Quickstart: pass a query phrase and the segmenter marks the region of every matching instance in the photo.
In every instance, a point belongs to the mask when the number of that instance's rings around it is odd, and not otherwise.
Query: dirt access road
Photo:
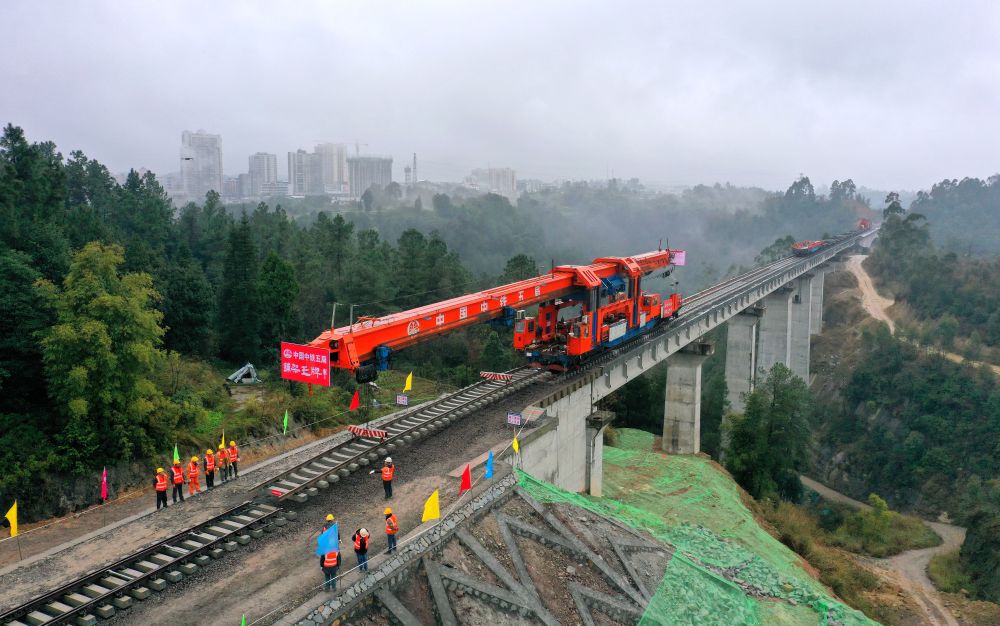
[[[877,291],[870,276],[862,265],[862,261],[867,257],[863,255],[854,255],[847,258],[847,268],[857,279],[862,296],[862,306],[871,317],[887,324],[891,333],[895,334],[895,323],[888,313],[888,308],[895,304],[893,299],[884,297]],[[984,362],[968,360],[958,354],[925,346],[921,346],[926,350],[939,355],[955,363],[968,363],[979,366],[987,367],[996,374],[1000,376],[1000,366]]]
[[[965,528],[942,523],[925,521],[943,540],[941,545],[930,548],[906,551],[892,557],[883,559],[871,559],[870,562],[880,569],[902,588],[908,592],[927,618],[927,623],[936,626],[959,626],[959,623],[950,611],[943,603],[940,596],[926,574],[926,568],[932,556],[957,550],[965,539]],[[803,475],[801,479],[806,487],[818,493],[826,500],[866,510],[872,508],[867,504],[855,500]]]

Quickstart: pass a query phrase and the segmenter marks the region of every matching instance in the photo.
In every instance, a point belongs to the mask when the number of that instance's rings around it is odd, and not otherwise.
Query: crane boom
[[[557,266],[550,273],[408,310],[375,317],[360,317],[349,325],[325,331],[309,343],[309,347],[329,351],[329,367],[355,371],[359,381],[374,379],[377,371],[388,369],[390,356],[393,351],[422,342],[457,329],[492,320],[502,319],[513,322],[517,309],[555,300],[577,290],[592,290],[600,287],[603,280],[617,274],[635,280],[651,272],[672,265],[672,251],[660,250],[630,257],[604,257],[584,266],[571,265]]]

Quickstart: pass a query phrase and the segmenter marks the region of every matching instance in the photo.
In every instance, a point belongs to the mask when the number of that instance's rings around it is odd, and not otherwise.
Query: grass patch
[[[959,551],[955,550],[944,554],[939,554],[932,557],[928,565],[927,572],[928,576],[939,590],[951,593],[957,593],[963,590],[970,590],[972,584],[969,576],[964,570],[961,563]]]
[[[813,506],[826,533],[825,542],[852,552],[880,558],[891,556],[907,550],[927,548],[940,545],[942,540],[935,532],[918,518],[889,510],[884,500],[873,493],[869,498],[872,510],[857,510],[845,505],[820,502]]]
[[[781,500],[775,505],[768,503],[759,503],[759,513],[774,527],[776,536],[781,542],[805,559],[819,572],[820,581],[829,587],[849,605],[862,611],[871,618],[878,620],[885,619],[878,607],[873,605],[863,594],[878,589],[880,581],[873,573],[857,564],[849,555],[825,543],[826,532],[818,525],[817,517],[807,509]]]

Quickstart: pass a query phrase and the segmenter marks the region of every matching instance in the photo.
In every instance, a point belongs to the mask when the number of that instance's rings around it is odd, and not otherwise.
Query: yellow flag
[[[519,443],[516,436],[515,436],[512,443],[512,447],[515,453],[519,454]]]
[[[17,510],[17,503],[16,500],[5,516],[10,523],[11,537],[14,537],[18,535]],[[435,502],[436,504],[436,491],[435,493]],[[437,510],[435,504],[435,511]]]
[[[226,445],[225,441],[224,430],[223,431],[221,437],[220,443],[220,447],[223,447],[223,449]]]
[[[440,515],[439,500],[439,493],[436,489],[427,500],[425,503],[424,509],[422,517],[422,522],[435,519],[439,519]]]
[[[404,392],[409,391],[412,389],[412,379],[413,375],[411,371],[406,378],[405,383],[403,390]]]

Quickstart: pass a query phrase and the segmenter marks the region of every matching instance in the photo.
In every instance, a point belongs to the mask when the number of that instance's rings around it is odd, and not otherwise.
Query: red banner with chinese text
[[[329,351],[324,348],[281,342],[281,375],[283,379],[291,380],[330,387],[330,377]]]

